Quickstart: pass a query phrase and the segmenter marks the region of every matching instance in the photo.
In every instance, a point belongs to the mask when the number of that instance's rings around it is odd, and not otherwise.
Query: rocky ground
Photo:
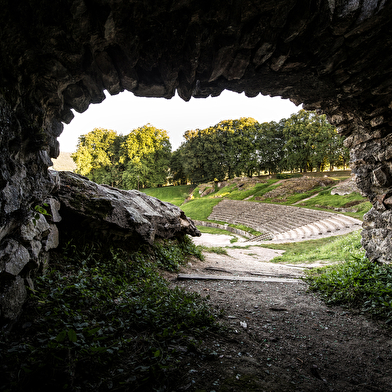
[[[184,348],[182,381],[180,386],[172,387],[177,391],[317,391],[350,391],[361,392],[369,391],[384,392],[392,390],[392,343],[391,332],[381,323],[339,307],[328,307],[315,295],[307,292],[307,285],[297,277],[303,273],[301,269],[267,262],[279,252],[255,247],[245,249],[228,249],[229,256],[207,253],[205,262],[192,261],[180,274],[196,275],[200,278],[178,280],[176,275],[169,276],[173,284],[206,297],[211,304],[222,311],[221,323],[228,327],[228,334],[212,335],[202,343],[202,348],[195,351]],[[207,275],[221,278],[226,276],[230,280],[201,279]],[[211,238],[214,245],[222,244],[222,237]],[[246,281],[238,279],[255,278],[261,281]]]

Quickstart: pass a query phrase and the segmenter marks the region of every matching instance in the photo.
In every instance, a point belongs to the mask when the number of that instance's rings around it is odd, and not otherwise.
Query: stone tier
[[[361,229],[362,221],[344,215],[328,212],[314,210],[298,207],[243,201],[227,200],[223,200],[214,207],[212,212],[208,219],[213,220],[223,221],[236,224],[242,224],[264,234],[253,238],[250,241],[281,240],[285,239],[290,240],[313,238],[322,235],[338,235],[341,229]]]

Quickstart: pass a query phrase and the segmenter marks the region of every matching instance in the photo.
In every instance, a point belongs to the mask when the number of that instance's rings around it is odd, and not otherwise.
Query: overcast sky
[[[102,103],[91,105],[87,111],[81,114],[74,112],[75,116],[69,125],[64,125],[64,130],[59,139],[61,152],[75,152],[79,136],[100,127],[114,130],[122,134],[127,134],[132,130],[149,123],[157,128],[167,130],[173,150],[177,149],[183,140],[183,135],[185,131],[193,129],[203,129],[214,125],[223,120],[232,119],[237,119],[241,117],[251,117],[260,122],[278,121],[283,118],[287,118],[292,114],[297,112],[301,107],[296,107],[292,102],[277,97],[273,98],[260,95],[253,98],[248,98],[243,94],[224,91],[219,97],[200,99],[193,98],[187,103],[177,96],[169,100],[162,98],[147,98],[135,97],[132,93],[124,92],[114,96],[107,95],[107,97]]]

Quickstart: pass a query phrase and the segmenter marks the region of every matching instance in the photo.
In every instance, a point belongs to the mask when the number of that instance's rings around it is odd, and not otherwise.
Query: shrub
[[[382,265],[371,262],[365,258],[355,258],[355,259],[336,265],[321,268],[308,272],[305,279],[310,285],[310,290],[319,292],[327,304],[334,305],[343,305],[363,311],[387,319],[387,323],[392,322],[392,267],[389,265]]]

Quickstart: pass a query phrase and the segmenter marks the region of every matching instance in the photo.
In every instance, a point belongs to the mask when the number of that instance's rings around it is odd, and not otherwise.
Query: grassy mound
[[[153,188],[142,189],[141,191],[146,194],[157,198],[163,201],[169,202],[175,205],[180,206],[189,195],[194,187],[193,185],[183,185],[179,186],[172,186]]]
[[[336,182],[329,178],[300,177],[302,178],[295,178],[289,179],[281,183],[280,186],[264,194],[262,197],[258,196],[255,200],[268,201],[266,202],[277,203],[292,204],[298,201],[311,196],[326,188],[329,188]]]

